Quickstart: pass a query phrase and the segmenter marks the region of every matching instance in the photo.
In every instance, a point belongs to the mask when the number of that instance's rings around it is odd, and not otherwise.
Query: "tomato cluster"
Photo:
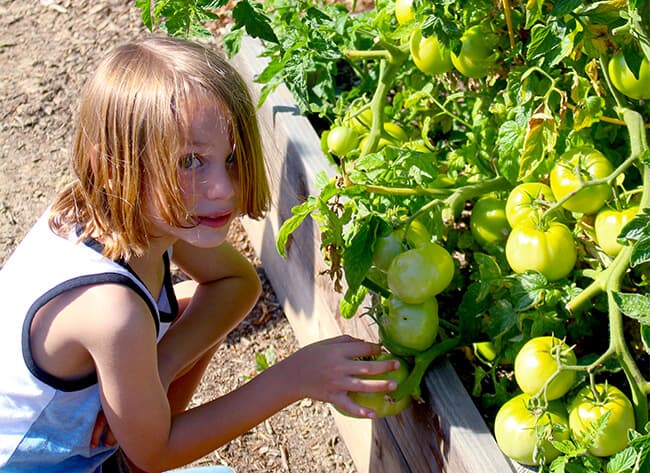
[[[621,390],[610,384],[583,385],[576,393],[566,395],[574,387],[577,372],[572,369],[576,363],[576,357],[571,348],[555,337],[543,336],[530,339],[517,354],[514,364],[516,382],[522,392],[506,402],[497,412],[494,425],[495,437],[499,446],[507,456],[525,465],[548,464],[560,454],[556,442],[572,439],[583,446],[586,451],[597,457],[611,456],[626,448],[629,442],[628,431],[635,429],[635,420],[633,407],[629,399]],[[564,397],[568,398],[566,404],[562,401]]]

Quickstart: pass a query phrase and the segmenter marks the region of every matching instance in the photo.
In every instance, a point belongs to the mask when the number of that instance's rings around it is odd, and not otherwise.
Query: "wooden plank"
[[[333,177],[337,171],[320,150],[319,138],[308,120],[300,114],[290,93],[283,85],[269,96],[259,111],[260,123],[272,186],[273,206],[268,218],[262,221],[243,220],[244,226],[301,345],[345,333],[377,341],[376,329],[360,316],[349,320],[341,317],[338,305],[341,296],[333,291],[331,281],[320,273],[327,269],[320,254],[320,241],[318,227],[309,217],[290,238],[286,260],[280,257],[275,246],[278,231],[283,222],[292,215],[291,209],[311,195],[319,193],[314,186],[316,176],[322,171]],[[360,473],[431,472],[476,473],[490,471],[502,473],[530,471],[512,463],[502,455],[486,425],[450,364],[444,361],[428,372],[422,387],[425,404],[411,406],[400,416],[373,422],[345,417],[333,410],[337,426]],[[262,46],[257,42],[245,37],[240,54],[234,60],[237,68],[248,81],[254,93],[259,93],[259,86],[251,79],[264,68],[265,61],[258,57]]]

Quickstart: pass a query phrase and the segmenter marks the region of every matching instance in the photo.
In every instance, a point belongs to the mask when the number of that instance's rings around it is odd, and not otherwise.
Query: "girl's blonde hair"
[[[246,84],[225,58],[202,45],[169,37],[152,37],[117,47],[103,60],[87,85],[82,96],[76,129],[72,165],[77,178],[59,194],[52,207],[49,226],[60,235],[79,225],[84,227],[80,238],[99,235],[106,257],[127,259],[144,252],[149,242],[143,197],[151,199],[156,209],[168,224],[179,227],[188,226],[188,212],[181,196],[178,180],[178,154],[184,144],[193,103],[210,97],[227,113],[235,154],[236,169],[233,176],[239,189],[239,210],[251,218],[260,219],[269,208],[270,198],[255,107]]]

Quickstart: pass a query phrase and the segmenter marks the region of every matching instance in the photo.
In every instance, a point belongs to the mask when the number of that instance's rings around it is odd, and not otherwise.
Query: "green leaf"
[[[534,114],[529,122],[527,131],[524,140],[524,146],[520,158],[518,181],[523,181],[527,178],[533,176],[535,171],[542,163],[547,155],[547,153],[555,148],[556,140],[556,131],[555,122],[549,110],[545,107],[540,107],[539,111]]]
[[[650,209],[644,208],[630,221],[623,227],[618,238],[635,242],[645,238],[650,238]]]
[[[355,316],[359,307],[368,293],[368,289],[364,286],[359,286],[356,291],[348,288],[344,296],[341,300],[339,306],[342,317],[349,319]]]
[[[279,254],[284,258],[286,258],[286,248],[290,236],[302,223],[307,216],[317,208],[318,203],[315,198],[311,198],[301,204],[293,207],[292,210],[293,215],[282,223],[276,241],[276,248]]]
[[[632,253],[630,261],[630,266],[635,267],[643,263],[650,261],[650,237],[645,237],[637,243],[634,247]]]
[[[583,4],[583,0],[559,0],[553,3],[553,7],[550,14],[557,17],[561,17],[572,12],[574,10]]]
[[[584,128],[587,128],[598,122],[603,113],[605,106],[605,101],[602,97],[594,96],[590,96],[583,102],[579,103],[574,112],[574,130],[578,131]]]
[[[530,31],[531,39],[527,53],[527,59],[531,62],[540,65],[544,64],[551,67],[559,64],[562,60],[570,55],[573,49],[573,43],[572,36],[567,30],[567,26],[554,22],[547,25],[534,25]]]
[[[480,334],[481,322],[479,316],[486,312],[491,303],[491,299],[478,299],[481,292],[481,285],[478,283],[473,283],[467,287],[464,292],[458,308],[459,326],[461,336],[464,341],[471,342],[475,341]]]
[[[543,302],[545,295],[548,281],[541,273],[530,271],[515,276],[513,285],[510,292],[514,310],[521,312],[525,311],[537,306]]]
[[[382,224],[384,223],[382,219],[375,215],[369,215],[356,222],[356,229],[349,243],[343,250],[343,264],[345,272],[345,278],[351,290],[356,291],[362,283],[368,271],[372,264],[372,249]]]
[[[240,0],[235,6],[232,11],[232,15],[235,22],[235,28],[245,27],[247,33],[252,37],[275,43],[279,42],[272,28],[270,19],[256,8],[250,4],[248,0]]]
[[[613,296],[615,301],[622,312],[629,317],[633,318],[643,325],[650,325],[650,295],[626,293],[614,293]]]
[[[152,31],[154,26],[153,21],[151,10],[151,0],[135,0],[135,7],[141,9],[141,16],[143,23],[149,31]]]
[[[509,181],[513,183],[517,182],[520,167],[519,165],[520,155],[526,133],[526,124],[520,123],[520,120],[511,120],[503,123],[499,129],[496,145],[499,158],[498,163],[499,169],[503,176]]]
[[[495,338],[506,333],[511,328],[517,325],[519,318],[509,301],[501,299],[497,301],[490,307],[488,325],[486,331],[491,338]]]
[[[638,455],[632,447],[628,447],[612,456],[608,461],[606,467],[606,473],[616,473],[630,471],[636,463]]]

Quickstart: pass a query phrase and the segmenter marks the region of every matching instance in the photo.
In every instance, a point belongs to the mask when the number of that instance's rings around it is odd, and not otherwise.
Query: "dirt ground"
[[[69,180],[67,167],[74,113],[80,88],[100,56],[115,44],[148,34],[143,27],[133,1],[111,0],[96,2],[77,0],[0,0],[0,267],[53,197]],[[334,424],[327,405],[306,399],[287,408],[236,440],[194,464],[228,464],[240,473],[257,472],[354,472],[355,468]],[[195,397],[198,404],[236,388],[256,372],[256,355],[272,350],[280,360],[298,348],[295,337],[253,252],[241,227],[236,226],[231,233],[232,242],[254,262],[263,281],[265,290],[256,307],[245,321],[218,351]]]

